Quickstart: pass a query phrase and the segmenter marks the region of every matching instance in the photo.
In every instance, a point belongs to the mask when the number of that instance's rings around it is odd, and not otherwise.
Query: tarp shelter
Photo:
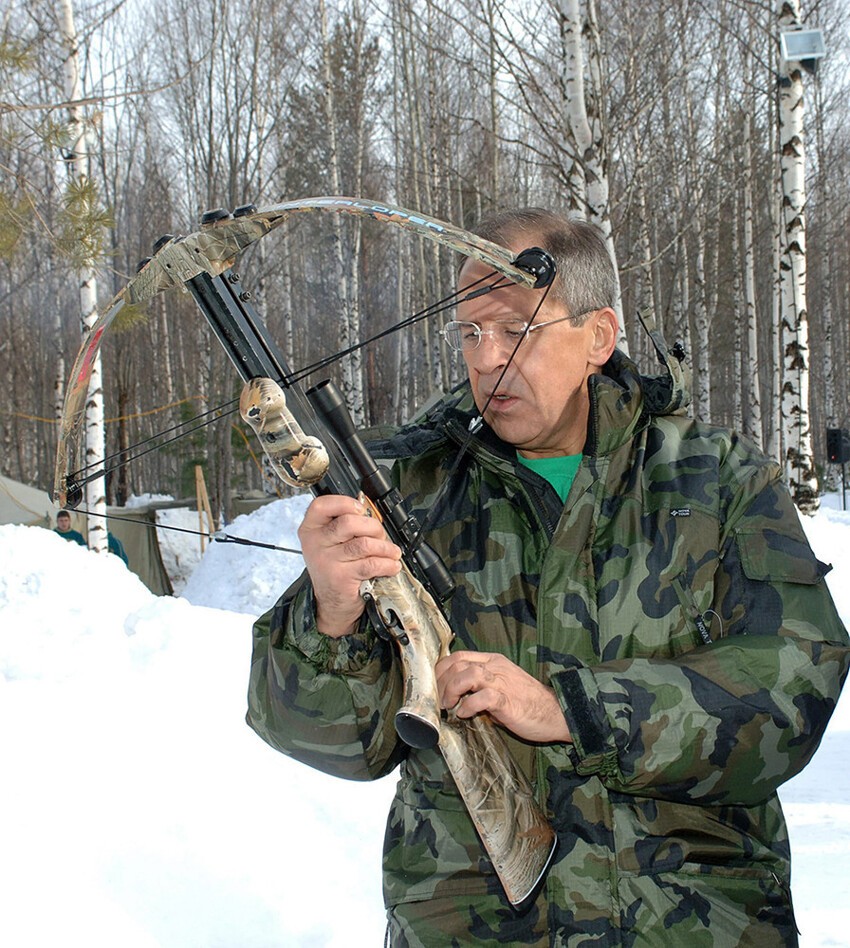
[[[231,501],[230,505],[232,520],[238,516],[252,513],[261,507],[280,499],[276,496],[271,496],[260,491],[249,491],[231,497]]]
[[[46,492],[0,475],[0,524],[19,524],[51,527],[55,525],[55,517],[58,509]]]
[[[129,559],[129,567],[154,594],[170,595],[174,592],[162,561],[155,528],[156,514],[153,508],[134,508],[130,509],[109,507],[108,511],[107,528],[123,545]],[[0,524],[21,524],[54,529],[59,509],[45,492],[0,475]],[[72,528],[87,536],[87,518],[71,510]],[[114,516],[130,518],[131,522],[116,520]]]

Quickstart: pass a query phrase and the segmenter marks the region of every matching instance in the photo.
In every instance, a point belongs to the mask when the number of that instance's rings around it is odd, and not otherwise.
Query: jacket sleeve
[[[753,484],[730,505],[715,582],[712,610],[722,624],[722,638],[672,659],[623,659],[591,667],[572,668],[556,675],[552,682],[561,701],[574,741],[570,756],[579,774],[596,774],[611,790],[690,803],[752,805],[762,801],[805,766],[816,750],[836,704],[849,665],[848,638],[823,578],[828,569],[814,557],[788,492],[777,479],[763,474],[755,479],[767,481],[753,494]]]
[[[405,751],[394,730],[394,711],[400,706],[402,685],[397,662],[392,660],[391,645],[377,636],[364,620],[357,632],[336,640],[323,635],[316,629],[311,587],[305,573],[283,596],[273,609],[254,624],[253,653],[249,688],[247,722],[270,746],[323,772],[348,779],[373,780],[393,770]]]

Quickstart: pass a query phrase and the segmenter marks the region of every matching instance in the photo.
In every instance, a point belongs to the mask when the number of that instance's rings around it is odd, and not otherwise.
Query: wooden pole
[[[202,465],[195,465],[196,496],[199,520],[200,542],[200,549],[203,555],[206,538],[212,536],[214,529],[214,525]],[[205,515],[207,523],[205,527],[204,522]]]

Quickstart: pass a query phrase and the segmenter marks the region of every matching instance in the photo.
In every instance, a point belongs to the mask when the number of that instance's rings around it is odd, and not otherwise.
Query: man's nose
[[[473,366],[479,373],[484,374],[505,367],[509,354],[498,335],[488,332],[481,335],[478,346],[474,349],[464,352],[468,365]]]

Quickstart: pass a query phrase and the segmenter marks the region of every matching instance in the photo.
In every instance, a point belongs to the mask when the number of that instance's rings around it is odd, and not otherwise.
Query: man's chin
[[[527,431],[523,431],[521,425],[517,420],[498,414],[494,415],[488,412],[485,416],[485,419],[494,432],[498,435],[500,439],[513,446],[519,449],[523,448],[528,439],[528,435]]]

